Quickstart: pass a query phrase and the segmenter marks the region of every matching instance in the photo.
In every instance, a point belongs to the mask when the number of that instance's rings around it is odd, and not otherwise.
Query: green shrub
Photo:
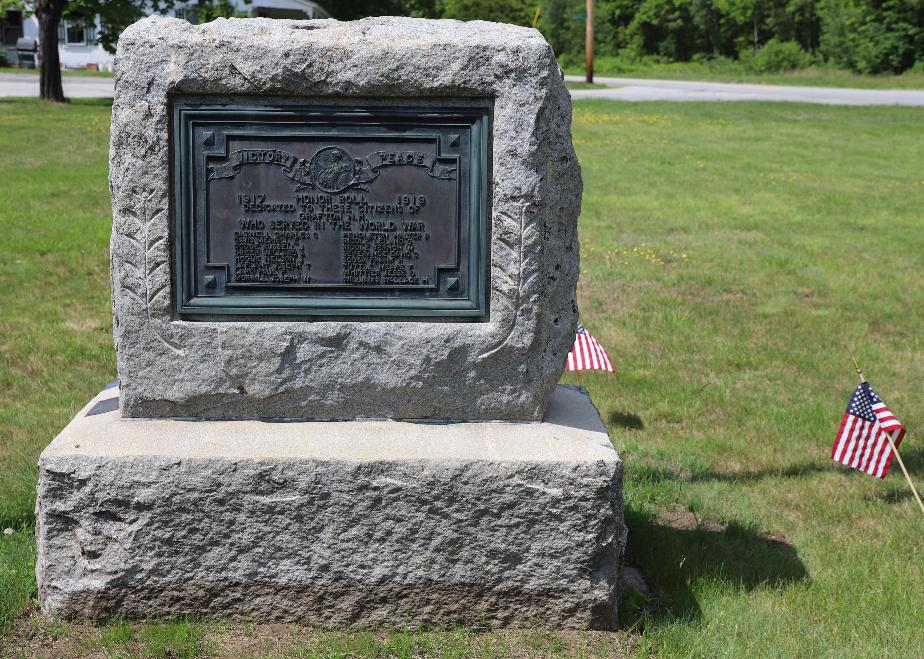
[[[745,51],[741,56],[741,61],[746,70],[755,73],[775,73],[794,70],[809,67],[813,62],[812,56],[806,52],[794,41],[783,42],[776,39],[772,39],[767,42],[755,53],[751,51]]]
[[[621,55],[611,56],[603,56],[595,57],[594,66],[597,71],[605,71],[611,74],[616,75],[624,74],[637,69],[639,64],[638,60],[629,59]],[[584,63],[583,57],[581,63],[582,67]]]
[[[819,0],[818,13],[821,26],[820,52],[831,62],[840,67],[848,68],[861,73],[899,73],[909,68],[924,57],[924,4],[917,0]]]
[[[859,73],[900,73],[924,58],[924,0],[597,0],[595,49],[598,56],[613,55],[621,59],[613,63],[614,71],[629,61],[638,72],[640,61],[650,56],[674,62],[693,62],[712,67],[715,60],[740,58],[748,72],[773,73],[824,63]],[[584,0],[535,0],[527,6],[541,6],[539,27],[558,53],[582,53],[584,45]],[[450,0],[465,6],[489,0]],[[515,0],[503,0],[499,6],[510,4]],[[765,46],[754,52],[755,42]],[[637,60],[625,57],[631,52]]]
[[[667,59],[651,56],[641,56],[629,49],[624,49],[613,55],[604,54],[595,56],[594,61],[594,67],[595,71],[611,75],[617,75],[630,73],[637,74],[650,66],[669,63]],[[585,52],[566,52],[556,56],[562,69],[583,69],[585,65]]]
[[[584,64],[584,57],[575,52],[565,52],[563,53],[557,54],[557,60],[560,66],[563,70],[577,68]]]
[[[536,14],[537,6],[529,0],[436,0],[435,7],[442,17],[463,20],[483,20],[529,26],[533,23]]]

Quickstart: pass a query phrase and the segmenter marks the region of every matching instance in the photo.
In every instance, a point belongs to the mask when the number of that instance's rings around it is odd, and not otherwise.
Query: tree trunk
[[[594,0],[586,0],[586,7],[585,59],[585,78],[587,83],[593,83],[594,67]]]
[[[39,23],[40,82],[40,98],[56,102],[64,102],[59,53],[58,27],[60,22],[65,0],[39,0],[34,3],[34,11]]]

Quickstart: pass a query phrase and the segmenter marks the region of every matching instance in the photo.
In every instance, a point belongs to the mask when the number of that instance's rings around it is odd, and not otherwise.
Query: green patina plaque
[[[172,108],[175,287],[177,316],[192,320],[276,320],[298,318],[374,318],[484,320],[487,315],[489,106],[439,107],[412,101],[396,106],[326,107],[263,104],[233,105],[174,99]]]

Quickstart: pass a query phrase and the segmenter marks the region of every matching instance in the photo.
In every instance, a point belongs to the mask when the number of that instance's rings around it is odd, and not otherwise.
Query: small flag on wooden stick
[[[898,452],[898,447],[907,430],[874,392],[854,359],[855,368],[861,382],[850,399],[832,450],[832,458],[843,464],[883,479],[888,472],[893,457],[896,459],[920,509],[924,514],[924,504]]]
[[[883,478],[887,475],[894,456],[892,444],[897,447],[901,442],[905,434],[905,428],[872,389],[868,382],[863,381],[855,390],[848,404],[832,452],[832,458],[842,464],[879,478]],[[892,438],[890,443],[887,434]]]
[[[582,325],[578,324],[574,346],[567,356],[566,371],[599,370],[610,372],[614,372],[614,368],[606,351],[588,331]]]

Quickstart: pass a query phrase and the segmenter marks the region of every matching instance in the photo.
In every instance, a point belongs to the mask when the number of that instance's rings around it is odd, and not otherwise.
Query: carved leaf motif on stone
[[[175,353],[183,356],[184,351],[167,338],[152,316],[151,307],[156,304],[168,304],[170,300],[163,300],[164,295],[169,295],[169,277],[164,276],[159,283],[154,284],[152,280],[158,272],[167,267],[166,236],[152,232],[152,224],[166,211],[154,203],[155,192],[132,190],[131,195],[136,203],[123,209],[124,220],[121,229],[121,235],[131,246],[133,253],[141,255],[140,268],[137,263],[140,259],[126,259],[122,260],[123,274],[121,283],[124,291],[141,305],[154,332],[156,337]]]
[[[120,282],[123,290],[132,298],[141,305],[145,305],[142,293],[141,271],[131,259],[124,259],[122,263],[123,275]],[[129,243],[132,252],[139,252],[143,249],[139,237],[142,223],[133,207],[125,207],[122,214],[123,220],[120,231],[120,235],[123,240]]]
[[[497,267],[492,276],[503,278],[502,285],[493,287],[497,294],[492,299],[492,303],[499,303],[510,311],[511,321],[501,340],[489,350],[479,355],[479,359],[487,358],[502,348],[509,340],[517,326],[518,318],[524,295],[531,287],[540,271],[535,261],[538,250],[535,244],[539,236],[537,224],[530,214],[532,204],[530,194],[521,203],[517,218],[503,211],[498,212],[507,220],[506,225],[516,227],[516,238],[512,239],[502,232],[495,237],[494,246],[497,251]]]

